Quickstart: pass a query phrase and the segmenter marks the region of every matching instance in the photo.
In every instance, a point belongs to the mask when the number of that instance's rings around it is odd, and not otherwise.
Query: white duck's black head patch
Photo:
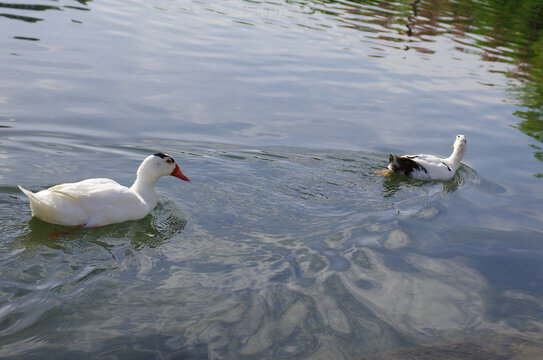
[[[153,155],[161,158],[166,160],[167,163],[175,163],[175,161],[170,155],[160,152],[153,154]]]

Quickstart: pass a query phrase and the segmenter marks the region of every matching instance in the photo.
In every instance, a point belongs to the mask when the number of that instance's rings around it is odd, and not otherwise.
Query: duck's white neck
[[[465,154],[466,150],[465,146],[463,148],[455,146],[453,151],[451,155],[446,159],[447,161],[448,162],[456,167],[458,167]]]
[[[146,204],[149,206],[150,210],[154,208],[158,201],[158,197],[154,187],[155,182],[161,177],[159,176],[153,176],[149,174],[141,171],[141,166],[138,170],[136,179],[130,189],[135,192],[142,197]]]

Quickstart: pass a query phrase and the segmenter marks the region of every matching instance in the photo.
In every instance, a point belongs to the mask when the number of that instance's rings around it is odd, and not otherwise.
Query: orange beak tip
[[[190,181],[190,179],[184,175],[177,164],[176,164],[174,169],[170,175],[178,178],[185,181]]]

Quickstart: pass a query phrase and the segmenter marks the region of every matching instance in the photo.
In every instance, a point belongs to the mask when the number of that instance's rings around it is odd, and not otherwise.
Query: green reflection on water
[[[523,109],[514,112],[522,121],[514,127],[543,144],[543,2],[536,0],[528,0],[516,2],[511,1],[507,2],[495,0],[488,3],[498,11],[485,13],[476,13],[475,16],[480,16],[484,19],[483,23],[489,26],[479,26],[484,35],[497,41],[496,46],[508,46],[515,51],[512,55],[517,70],[510,72],[507,76],[521,80],[521,85],[514,87],[515,95]],[[543,162],[543,154],[541,146],[533,144],[531,145],[535,150],[534,157]],[[536,173],[536,177],[543,178],[543,173]]]
[[[532,44],[530,48],[532,55],[527,61],[530,77],[522,86],[518,88],[518,97],[525,109],[516,111],[514,114],[523,120],[515,126],[515,127],[527,135],[535,139],[543,144],[543,33],[540,28],[543,28],[543,21],[539,24],[539,28],[534,29],[537,33],[538,39]],[[531,145],[535,150],[534,155],[539,161],[543,161],[543,151],[540,145],[533,144]],[[535,177],[543,178],[543,173],[536,173]]]

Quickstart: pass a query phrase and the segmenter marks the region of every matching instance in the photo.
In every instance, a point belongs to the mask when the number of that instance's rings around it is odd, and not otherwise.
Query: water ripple
[[[393,356],[464,349],[473,356],[490,335],[498,343],[521,340],[523,349],[503,349],[508,355],[541,348],[542,298],[541,195],[526,159],[534,160],[522,134],[512,128],[514,107],[502,102],[507,84],[525,79],[535,47],[530,35],[538,33],[533,18],[510,15],[527,7],[503,8],[499,2],[361,1],[175,1],[97,2],[81,0],[2,5],[3,81],[0,152],[0,353],[12,358],[54,356],[69,358],[121,357],[140,358],[360,358],[378,353]],[[90,177],[109,177],[129,186],[142,157],[162,150],[173,154],[192,181],[184,184],[168,176],[156,184],[161,203],[143,220],[93,229],[83,229],[53,242],[46,238],[56,227],[31,218],[27,200],[18,190],[17,183],[35,189]],[[381,178],[373,172],[387,166],[387,153],[416,150],[438,153],[448,147],[442,142],[462,129],[469,131],[472,149],[455,177],[449,182],[421,182],[399,177]],[[525,132],[537,140],[537,114],[530,113]]]

